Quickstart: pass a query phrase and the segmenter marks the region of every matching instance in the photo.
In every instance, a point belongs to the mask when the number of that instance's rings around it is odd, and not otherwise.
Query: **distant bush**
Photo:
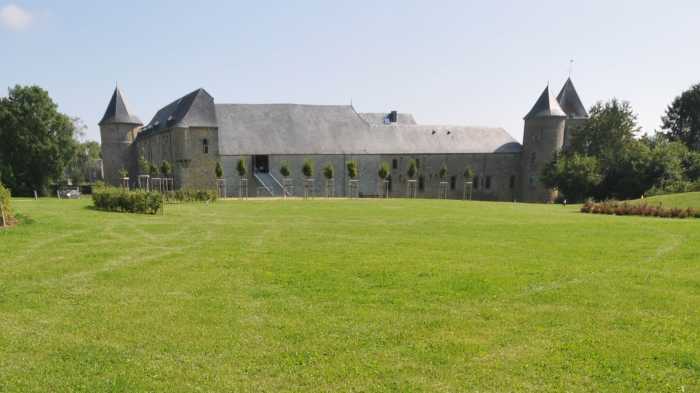
[[[0,183],[0,203],[4,216],[0,215],[0,226],[5,226],[10,225],[14,222],[14,218],[12,209],[11,204],[11,192]]]
[[[346,167],[348,176],[352,179],[356,178],[358,174],[357,162],[353,160],[346,162]]]
[[[186,188],[180,190],[168,192],[166,196],[168,200],[174,200],[180,202],[199,202],[216,201],[218,196],[216,190],[202,189],[190,189]]]
[[[629,215],[669,218],[687,218],[691,217],[700,218],[700,212],[692,208],[688,208],[684,209],[675,207],[671,208],[665,208],[661,205],[650,205],[645,203],[637,204],[633,204],[626,202],[608,201],[597,203],[590,200],[584,203],[580,210],[583,213],[597,214],[616,215],[622,216]]]
[[[110,211],[150,214],[155,214],[161,209],[163,202],[163,196],[159,193],[155,192],[133,191],[128,191],[122,188],[104,187],[99,187],[94,190],[92,195],[93,203],[96,209]]]

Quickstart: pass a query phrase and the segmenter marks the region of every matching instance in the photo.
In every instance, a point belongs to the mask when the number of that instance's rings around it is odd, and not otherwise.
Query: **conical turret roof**
[[[129,109],[125,98],[119,87],[116,87],[102,119],[99,123],[99,125],[112,124],[125,124],[144,125],[137,116],[133,115]]]
[[[549,93],[549,86],[547,86],[542,93],[533,107],[524,119],[527,120],[536,118],[559,117],[566,117],[566,113],[562,109],[558,103]]]
[[[578,94],[570,78],[569,77],[558,95],[557,100],[561,107],[569,118],[588,118],[588,114],[580,99]]]

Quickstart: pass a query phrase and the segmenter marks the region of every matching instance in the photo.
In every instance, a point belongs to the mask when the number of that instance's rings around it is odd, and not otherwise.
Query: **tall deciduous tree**
[[[700,151],[700,84],[696,84],[691,87],[673,100],[670,106],[667,108],[665,116],[662,117],[662,127],[665,136],[671,140],[683,142],[689,149]]]
[[[591,195],[596,186],[601,182],[601,178],[598,161],[595,157],[581,155],[576,153],[567,156],[559,154],[550,162],[544,168],[541,179],[546,186],[553,188],[557,188],[568,199],[572,202],[582,201],[585,198]]]
[[[57,106],[50,97],[47,91],[37,86],[16,86],[9,90],[7,97],[0,99],[0,179],[17,195],[31,195],[34,189],[44,194],[50,181],[60,179],[65,168],[74,156],[77,143],[74,139],[76,127],[73,121],[66,115],[59,112]]]

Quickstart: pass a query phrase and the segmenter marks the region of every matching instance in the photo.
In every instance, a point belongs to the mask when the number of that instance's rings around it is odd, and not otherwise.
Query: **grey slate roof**
[[[131,112],[124,96],[119,87],[116,87],[105,112],[100,122],[98,123],[100,126],[108,124],[126,124],[141,125],[143,124],[139,118],[131,113]]]
[[[370,124],[350,106],[329,106],[286,104],[215,104],[219,129],[219,151],[221,155],[262,154],[432,154],[467,153],[517,153],[522,147],[502,128],[450,126],[433,126],[409,124]]]
[[[389,115],[386,113],[358,113],[361,117],[371,125],[384,125],[384,119]],[[398,124],[417,124],[412,114],[398,112]]]
[[[153,118],[143,130],[146,132],[154,132],[162,129],[176,127],[217,127],[216,113],[214,107],[214,98],[204,90],[200,88],[176,100],[159,110]]]
[[[557,97],[557,100],[564,112],[571,118],[588,118],[588,114],[580,99],[578,94],[570,78],[568,78]]]
[[[558,117],[566,117],[566,113],[561,108],[557,101],[549,94],[549,86],[547,86],[542,93],[531,110],[524,118],[526,120],[537,118]]]

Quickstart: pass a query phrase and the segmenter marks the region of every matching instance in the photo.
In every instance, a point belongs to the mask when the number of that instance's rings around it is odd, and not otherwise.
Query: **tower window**
[[[514,189],[515,187],[515,181],[516,179],[514,175],[511,175],[510,178],[509,183],[509,187],[510,189]]]
[[[394,169],[398,169],[398,161],[397,159],[393,159],[392,162],[392,168]]]
[[[473,181],[473,187],[475,190],[479,188],[479,176],[474,176]]]
[[[490,189],[491,187],[491,176],[486,176],[485,181],[485,187],[486,189]]]
[[[205,154],[209,154],[208,153],[209,148],[208,141],[206,138],[202,140],[203,153]]]

